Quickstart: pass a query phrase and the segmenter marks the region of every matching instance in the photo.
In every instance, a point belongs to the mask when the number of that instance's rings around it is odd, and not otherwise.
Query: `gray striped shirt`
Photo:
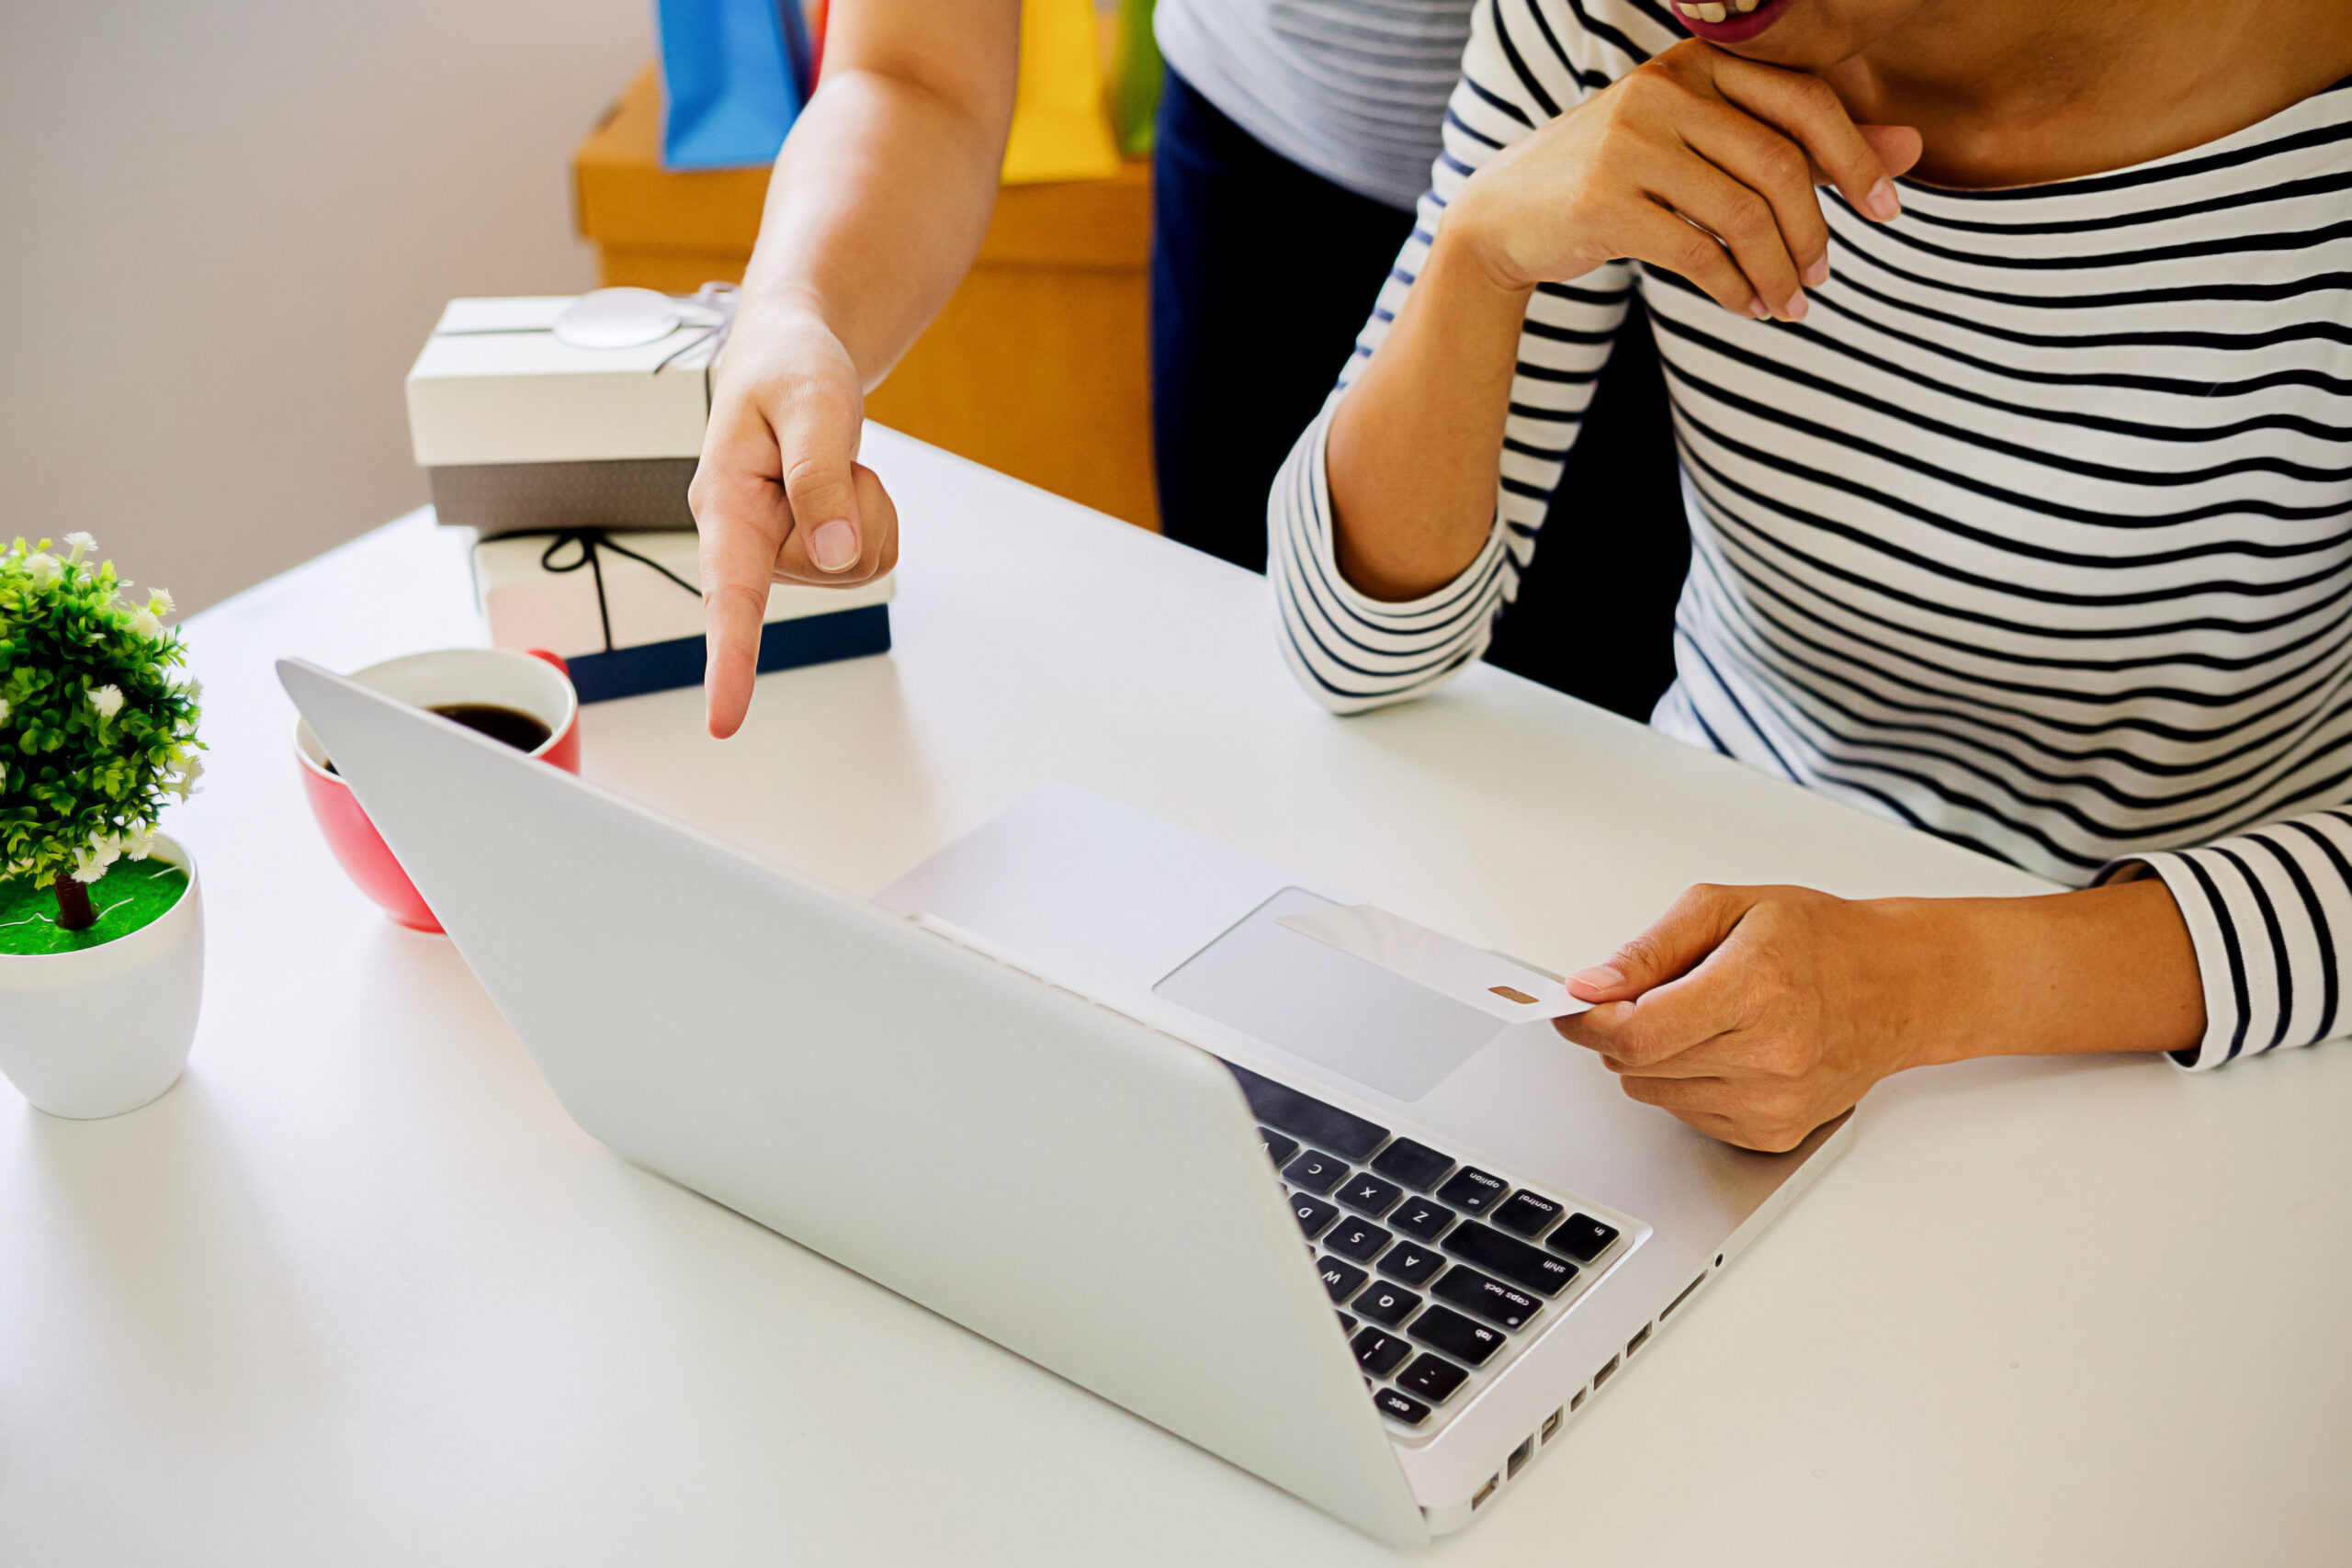
[[[1265,146],[1301,166],[1355,193],[1408,210],[1427,186],[1429,167],[1440,150],[1442,120],[1460,68],[1473,0],[1159,0],[1154,28],[1163,56],[1203,96]]]

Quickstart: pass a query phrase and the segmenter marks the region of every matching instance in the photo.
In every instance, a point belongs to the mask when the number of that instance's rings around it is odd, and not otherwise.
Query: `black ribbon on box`
[[[607,529],[583,527],[506,534],[498,537],[549,537],[539,563],[543,570],[559,575],[588,570],[594,583],[604,651],[566,659],[579,700],[589,703],[701,684],[707,660],[707,639],[702,634],[627,648],[615,647],[601,557],[605,550],[644,566],[699,600],[700,589],[651,558],[612,539]],[[888,652],[891,643],[887,604],[763,623],[754,669],[760,672]],[[577,549],[577,558],[558,560],[566,548]]]
[[[607,550],[644,565],[699,600],[700,590],[649,557],[614,542],[607,531],[600,528],[576,528],[554,531],[552,541],[539,558],[542,570],[552,574],[568,574],[586,568],[594,578],[605,653],[616,652],[610,622],[609,607],[599,552]],[[559,565],[555,557],[568,546],[579,548],[579,558]]]

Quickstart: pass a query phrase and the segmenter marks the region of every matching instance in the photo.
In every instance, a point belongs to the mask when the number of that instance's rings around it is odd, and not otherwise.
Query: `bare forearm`
[[[994,71],[974,66],[972,80],[940,85],[911,70],[833,62],[778,157],[754,256],[746,277],[746,310],[808,310],[820,317],[849,352],[867,389],[882,378],[954,292],[978,249],[992,212],[1010,110],[1012,62],[1008,55]]]
[[[1394,602],[1414,599],[1452,581],[1479,554],[1492,525],[1501,447],[1520,333],[1532,288],[1509,287],[1488,276],[1450,219],[1387,336],[1335,412],[1327,448],[1340,570],[1353,585],[1374,599]]]
[[[1917,1063],[1947,1062],[1984,1055],[2173,1051],[2195,1046],[2205,1029],[2204,1005],[2195,953],[2177,906],[2162,882],[2150,878],[2087,890],[2024,899],[1889,900],[1879,907],[1925,940],[1881,949],[1907,953],[1922,971],[1911,993],[1921,999],[1911,1055]]]

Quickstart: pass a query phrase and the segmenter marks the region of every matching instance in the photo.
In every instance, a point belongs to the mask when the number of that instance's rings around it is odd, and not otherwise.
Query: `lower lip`
[[[1735,44],[1752,39],[1777,22],[1791,4],[1791,0],[1767,0],[1751,12],[1742,15],[1726,4],[1726,19],[1719,23],[1698,19],[1679,3],[1673,7],[1676,17],[1693,36],[1718,44]]]

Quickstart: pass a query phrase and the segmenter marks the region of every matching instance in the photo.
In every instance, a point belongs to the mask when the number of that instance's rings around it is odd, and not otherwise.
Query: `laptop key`
[[[1429,1406],[1395,1389],[1379,1389],[1374,1392],[1374,1404],[1382,1415],[1407,1427],[1417,1427],[1426,1420],[1430,1412]]]
[[[1320,1277],[1334,1303],[1344,1303],[1369,1277],[1366,1271],[1337,1258],[1326,1256],[1317,1260]]]
[[[1354,1335],[1359,1325],[1359,1319],[1342,1312],[1337,1314],[1344,1334]]]
[[[1483,1213],[1501,1201],[1508,1190],[1507,1184],[1500,1179],[1480,1169],[1464,1166],[1434,1194],[1442,1201],[1472,1214]]]
[[[1409,1285],[1423,1285],[1444,1266],[1445,1260],[1432,1248],[1415,1243],[1406,1243],[1391,1249],[1379,1264],[1379,1270],[1384,1276]]]
[[[1492,1271],[1516,1284],[1546,1296],[1554,1295],[1576,1279],[1576,1266],[1480,1223],[1464,1220],[1445,1237],[1445,1247],[1461,1258]]]
[[[1400,1230],[1423,1241],[1436,1241],[1457,1217],[1453,1211],[1428,1200],[1415,1198],[1408,1201],[1390,1215],[1389,1223]]]
[[[1367,1326],[1353,1337],[1351,1347],[1362,1368],[1374,1378],[1384,1378],[1411,1353],[1410,1346],[1402,1338]]]
[[[1546,1244],[1553,1249],[1566,1254],[1582,1263],[1589,1263],[1610,1246],[1619,1235],[1617,1229],[1580,1212],[1562,1224]]]
[[[1300,1146],[1296,1141],[1286,1137],[1261,1125],[1257,1131],[1273,1164],[1278,1168],[1289,1161]]]
[[[1491,1224],[1530,1239],[1537,1237],[1565,1212],[1565,1205],[1523,1189],[1513,1194],[1492,1213]]]
[[[1311,1241],[1321,1234],[1339,1215],[1338,1208],[1311,1196],[1294,1194],[1290,1200],[1291,1207],[1307,1238]]]
[[[1430,1190],[1454,1163],[1452,1157],[1408,1138],[1400,1137],[1392,1142],[1371,1163],[1373,1169],[1381,1175],[1421,1191]]]
[[[1442,1305],[1430,1305],[1413,1320],[1408,1330],[1411,1337],[1473,1366],[1481,1366],[1506,1342],[1501,1331],[1477,1323]]]
[[[1455,1393],[1467,1379],[1467,1373],[1438,1356],[1425,1353],[1419,1356],[1395,1379],[1397,1385],[1435,1404],[1442,1404]]]
[[[1394,1284],[1375,1282],[1366,1287],[1353,1304],[1364,1319],[1385,1327],[1395,1327],[1422,1304],[1422,1297]]]
[[[1541,1311],[1542,1303],[1532,1296],[1470,1268],[1457,1265],[1449,1270],[1431,1290],[1433,1295],[1508,1329],[1518,1330]]]
[[[1370,1173],[1360,1171],[1340,1187],[1334,1196],[1343,1205],[1374,1219],[1382,1217],[1404,1196],[1402,1189]]]
[[[1331,1251],[1357,1262],[1365,1262],[1378,1256],[1393,1238],[1392,1233],[1367,1221],[1349,1219],[1333,1227],[1324,1239],[1324,1246]]]
[[[1337,1159],[1309,1148],[1291,1161],[1283,1170],[1283,1179],[1295,1187],[1319,1196],[1327,1193],[1349,1174],[1347,1167]]]
[[[1387,1138],[1388,1129],[1229,1063],[1224,1064],[1239,1083],[1257,1121],[1319,1146],[1336,1151],[1349,1160],[1363,1160]]]

